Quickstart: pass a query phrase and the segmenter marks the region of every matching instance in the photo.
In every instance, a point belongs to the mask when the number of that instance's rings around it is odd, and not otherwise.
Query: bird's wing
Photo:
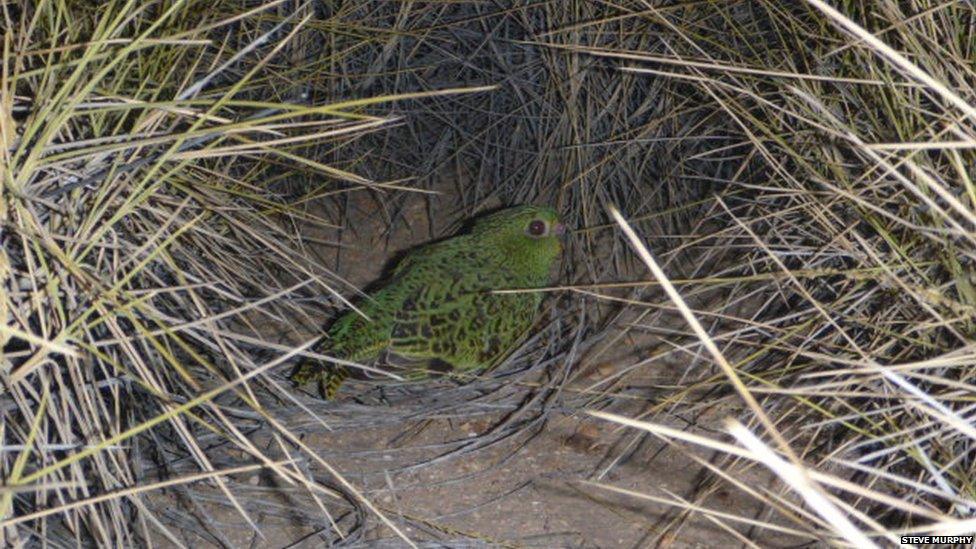
[[[419,287],[404,299],[399,310],[394,316],[391,334],[391,347],[396,352],[412,358],[440,358],[461,369],[485,365],[512,346],[532,322],[538,299],[532,294],[496,294],[482,285],[471,285],[456,279],[449,282],[443,279],[441,284]]]

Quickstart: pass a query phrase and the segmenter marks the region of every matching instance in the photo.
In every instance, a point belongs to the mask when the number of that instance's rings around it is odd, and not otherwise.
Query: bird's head
[[[508,262],[515,268],[525,267],[537,272],[548,274],[549,269],[558,258],[561,252],[561,238],[566,232],[565,226],[561,223],[555,210],[545,206],[523,205],[501,210],[481,218],[473,225],[471,233],[476,236],[478,241],[494,248],[503,254],[502,259]]]

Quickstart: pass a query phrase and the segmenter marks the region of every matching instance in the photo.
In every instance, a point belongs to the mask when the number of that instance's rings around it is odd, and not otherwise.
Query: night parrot
[[[550,282],[550,272],[561,254],[560,238],[566,230],[554,210],[547,207],[524,205],[501,210],[476,220],[468,233],[425,245],[406,255],[395,267],[387,281],[357,306],[363,315],[351,309],[337,319],[317,346],[318,353],[338,359],[358,363],[372,362],[385,352],[427,365],[428,369],[466,371],[492,365],[511,351],[531,327],[543,297],[541,292],[495,293],[491,290],[542,288]],[[347,366],[307,359],[295,367],[289,378],[298,386],[318,381],[321,394],[330,400],[350,373]]]

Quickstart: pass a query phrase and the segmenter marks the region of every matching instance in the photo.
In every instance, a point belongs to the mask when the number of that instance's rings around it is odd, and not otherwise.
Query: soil
[[[552,414],[538,431],[503,441],[468,454],[418,468],[411,466],[443,453],[444,444],[484,433],[498,416],[490,414],[460,421],[455,418],[415,422],[405,434],[404,424],[343,427],[343,415],[329,413],[329,404],[320,404],[325,422],[334,422],[332,431],[308,420],[306,412],[296,409],[286,421],[320,457],[338,470],[412,540],[438,546],[589,547],[724,547],[744,545],[734,534],[699,513],[685,513],[661,500],[685,501],[721,512],[762,521],[775,521],[755,500],[733,488],[708,482],[703,470],[682,450],[651,436],[588,416],[582,409]],[[216,534],[233,547],[318,547],[334,542],[327,517],[307,495],[265,475],[247,474],[233,480],[249,494],[240,500],[262,533],[258,535],[231,506],[216,504],[224,499],[212,488],[213,499],[194,496],[195,501],[208,510],[209,518],[201,529],[185,528],[177,534],[188,547],[211,545]],[[328,250],[321,257],[353,286],[361,287],[380,275],[386,260],[400,250],[440,235],[449,224],[430,230],[425,200],[410,199],[396,233],[383,236],[388,221],[378,202],[363,194],[354,201],[346,222],[358,230],[341,235],[342,251]],[[656,415],[648,420],[712,436],[720,432],[723,419],[741,412],[732,400],[721,400],[695,414]],[[639,360],[654,343],[630,340],[626,347],[602,354],[596,364],[589,357],[573,368],[589,368],[579,382],[593,383]],[[408,545],[371,514],[356,539],[345,540],[349,546],[399,547]],[[761,546],[792,546],[809,541],[726,520],[724,524]],[[679,384],[688,365],[672,361],[648,366],[648,387]],[[741,467],[736,477],[756,489],[779,489],[763,471]],[[254,443],[273,449],[277,443],[267,432],[255,432]],[[319,464],[310,461],[306,467],[319,479],[335,483]],[[154,502],[153,509],[164,511],[177,503],[174,495]],[[718,458],[698,449],[693,453],[714,463]],[[347,516],[339,525],[348,532],[353,520]],[[338,233],[314,235],[327,240],[338,238]],[[605,487],[631,492],[625,495]]]

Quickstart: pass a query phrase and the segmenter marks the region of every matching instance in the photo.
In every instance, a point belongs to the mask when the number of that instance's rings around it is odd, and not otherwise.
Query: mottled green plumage
[[[335,358],[361,363],[373,360],[386,350],[411,360],[447,362],[455,370],[466,370],[491,365],[510,351],[531,326],[542,299],[540,292],[497,294],[491,290],[533,288],[548,285],[551,268],[561,252],[559,238],[563,230],[553,209],[534,206],[516,206],[478,219],[469,233],[424,246],[407,255],[396,267],[386,284],[357,306],[368,319],[354,311],[347,312],[332,325],[318,351]],[[307,360],[295,368],[290,378],[298,385],[319,381],[326,397],[331,399],[349,372],[342,366]]]

